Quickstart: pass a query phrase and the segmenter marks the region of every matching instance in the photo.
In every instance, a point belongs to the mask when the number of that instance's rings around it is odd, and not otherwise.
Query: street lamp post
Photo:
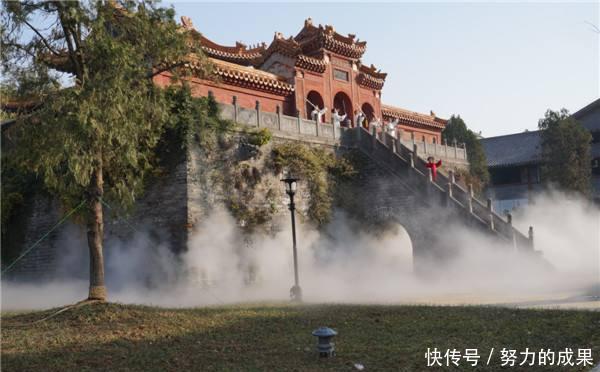
[[[294,196],[296,192],[297,183],[298,179],[289,176],[281,181],[286,183],[286,192],[290,198],[289,209],[291,212],[292,232],[293,244],[294,275],[295,280],[294,285],[290,290],[290,296],[293,301],[298,302],[302,302],[302,293],[301,288],[299,284],[298,267],[297,252],[296,233],[295,226],[295,209]]]

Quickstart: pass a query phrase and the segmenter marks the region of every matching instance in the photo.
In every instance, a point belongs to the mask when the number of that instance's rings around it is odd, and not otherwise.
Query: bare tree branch
[[[157,75],[158,75],[163,72],[169,71],[178,67],[181,67],[188,63],[187,61],[183,61],[172,64],[171,64],[161,68],[159,68],[155,70],[147,75],[148,78],[152,78]]]
[[[38,35],[43,43],[53,54],[58,55],[59,55],[50,45],[43,35],[34,27],[26,20],[22,21],[32,30]]]

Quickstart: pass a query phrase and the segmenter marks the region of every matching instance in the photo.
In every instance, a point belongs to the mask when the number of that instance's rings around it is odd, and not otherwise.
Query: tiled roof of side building
[[[600,97],[571,115],[578,120],[583,124],[585,128],[593,132],[600,131]]]
[[[521,133],[485,138],[481,140],[487,159],[487,163],[489,168],[534,164],[541,162],[541,138],[540,131],[531,131]]]

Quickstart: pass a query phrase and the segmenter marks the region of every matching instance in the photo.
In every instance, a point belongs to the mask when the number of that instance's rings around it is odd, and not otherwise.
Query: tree
[[[453,143],[455,139],[459,143],[465,143],[467,150],[467,155],[469,162],[469,172],[472,177],[476,179],[472,180],[481,187],[489,181],[489,175],[487,167],[487,161],[483,147],[476,134],[468,128],[462,118],[458,115],[456,116],[452,115],[442,133],[442,136],[447,143]]]
[[[592,136],[582,125],[569,115],[568,111],[564,108],[559,111],[546,110],[545,117],[539,120],[538,126],[541,131],[542,149],[542,178],[545,183],[554,185],[565,191],[572,191],[589,197],[591,190],[591,155],[590,144],[592,140]]]
[[[90,278],[89,299],[105,300],[107,295],[104,280],[103,239],[103,199],[129,207],[142,190],[143,180],[152,163],[153,151],[167,123],[169,107],[164,92],[153,83],[153,76],[164,71],[176,72],[187,63],[190,52],[194,52],[194,65],[209,68],[197,45],[195,34],[182,32],[175,22],[173,9],[158,8],[153,2],[113,1],[81,2],[41,1],[28,0],[19,2],[3,1],[2,31],[3,71],[13,82],[18,96],[43,102],[35,111],[17,117],[18,145],[14,155],[19,164],[42,180],[46,189],[70,208],[83,202],[90,259]],[[67,88],[61,83],[72,77],[73,83]]]

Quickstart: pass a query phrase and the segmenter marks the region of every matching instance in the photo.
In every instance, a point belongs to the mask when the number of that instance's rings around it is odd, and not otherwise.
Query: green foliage
[[[16,163],[11,159],[11,153],[3,148],[2,158],[1,179],[1,229],[2,261],[3,265],[8,263],[17,256],[21,247],[18,245],[23,226],[20,222],[24,215],[25,201],[35,193],[41,191],[38,186],[34,176],[30,173],[25,172],[14,164]],[[2,146],[7,146],[4,142]]]
[[[50,192],[58,196],[68,205],[76,204],[87,195],[94,170],[101,169],[104,175],[105,198],[128,207],[142,191],[143,178],[151,168],[154,151],[164,131],[170,125],[170,92],[164,92],[154,84],[152,78],[156,70],[167,69],[167,61],[182,61],[192,47],[187,36],[180,32],[173,18],[174,10],[157,8],[152,2],[123,2],[116,6],[111,3],[41,2],[24,1],[18,6],[12,3],[8,8],[6,28],[1,40],[7,47],[3,55],[4,71],[12,76],[23,95],[31,94],[39,96],[40,92],[47,96],[41,109],[17,119],[19,147],[14,152],[20,166],[38,175]],[[35,15],[55,18],[60,32],[50,32],[43,39],[36,34],[18,48],[8,47],[18,41],[29,22],[24,22]],[[60,89],[48,83],[51,79],[50,67],[55,66],[56,55],[64,56],[61,68],[71,73],[75,80],[75,86]],[[29,54],[42,56],[28,61],[23,59]]]
[[[323,226],[330,220],[335,186],[336,181],[354,176],[356,172],[348,158],[337,158],[332,154],[322,149],[294,142],[282,144],[273,148],[273,161],[276,173],[285,169],[301,179],[301,183],[305,181],[310,193],[308,212],[309,219],[319,226]]]
[[[272,133],[266,128],[262,128],[260,129],[251,131],[248,136],[248,142],[251,144],[256,146],[261,147],[265,145],[271,141],[272,137]]]
[[[452,144],[455,140],[459,143],[465,143],[467,150],[467,155],[470,166],[470,175],[477,178],[472,180],[474,185],[486,185],[489,181],[489,173],[487,167],[487,161],[483,147],[476,134],[468,128],[461,117],[453,115],[449,120],[445,128],[442,133],[442,136],[447,144]]]
[[[218,118],[218,107],[216,102],[212,96],[206,97],[193,97],[190,89],[188,85],[184,84],[183,86],[172,86],[165,90],[168,109],[167,135],[161,143],[161,149],[168,145],[175,145],[176,148],[183,149],[188,149],[191,140],[195,140],[202,147],[208,150],[215,150],[219,137],[232,130],[234,125],[231,121]]]
[[[261,187],[262,173],[258,168],[245,162],[241,162],[232,167],[228,167],[233,170],[230,173],[227,168],[221,170],[224,174],[224,178],[222,184],[226,194],[225,203],[231,213],[246,232],[252,232],[258,227],[264,225],[271,220],[276,210],[276,194],[272,188],[268,189],[265,194],[264,202],[256,202],[255,197],[260,194],[256,193],[257,188]]]
[[[542,177],[543,181],[558,187],[564,191],[571,191],[589,196],[591,191],[591,155],[590,144],[592,140],[592,136],[582,125],[569,115],[568,111],[563,108],[559,112],[548,110],[544,118],[539,120],[538,126],[541,131],[542,145]]]

